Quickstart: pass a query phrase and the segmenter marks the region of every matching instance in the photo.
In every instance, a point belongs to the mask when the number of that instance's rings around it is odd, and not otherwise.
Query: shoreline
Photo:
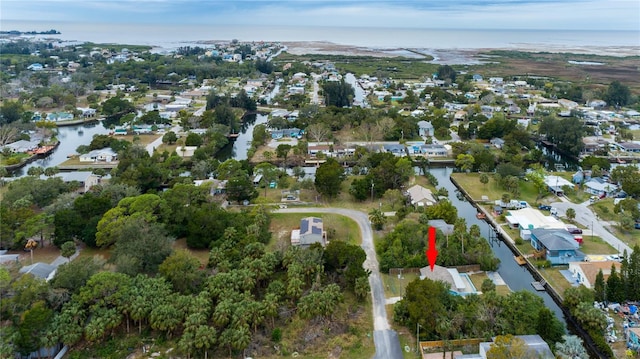
[[[550,53],[563,53],[581,55],[624,57],[631,57],[640,55],[640,46],[569,46],[548,44],[531,44],[521,43],[516,46],[475,48],[422,48],[400,47],[378,48],[339,44],[327,41],[286,41],[281,43],[287,47],[287,52],[294,55],[316,54],[329,55],[369,56],[382,58],[399,57],[421,58],[420,54],[433,57],[432,63],[450,63],[458,59],[465,59],[479,64],[487,62],[488,58],[479,58],[479,55],[493,50],[497,50],[535,53],[539,52]]]

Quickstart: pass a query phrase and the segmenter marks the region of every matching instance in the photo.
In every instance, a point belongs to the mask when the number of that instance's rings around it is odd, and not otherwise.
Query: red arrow
[[[429,227],[428,233],[428,237],[429,243],[428,248],[426,251],[426,256],[428,260],[431,271],[433,272],[434,267],[438,254],[438,252],[436,248],[436,232],[434,227]]]

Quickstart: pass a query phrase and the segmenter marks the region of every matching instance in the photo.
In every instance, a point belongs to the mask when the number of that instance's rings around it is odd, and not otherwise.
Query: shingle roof
[[[31,265],[23,267],[18,271],[21,273],[26,274],[28,273],[33,275],[36,277],[47,280],[51,278],[48,277],[56,270],[56,267],[51,265],[40,262],[38,262]]]
[[[563,229],[533,229],[531,233],[546,249],[551,250],[576,250],[579,248],[579,244],[575,240],[572,234],[567,231]]]

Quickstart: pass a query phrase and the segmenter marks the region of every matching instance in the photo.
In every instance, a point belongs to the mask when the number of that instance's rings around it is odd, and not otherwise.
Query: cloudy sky
[[[293,25],[334,26],[478,29],[565,29],[588,30],[629,30],[640,31],[640,0],[415,0],[327,0],[323,1],[309,0],[282,1],[264,0],[104,0],[0,0],[0,29],[2,20],[29,20],[42,21],[43,25],[59,21],[72,21],[118,23],[147,23],[239,25]]]

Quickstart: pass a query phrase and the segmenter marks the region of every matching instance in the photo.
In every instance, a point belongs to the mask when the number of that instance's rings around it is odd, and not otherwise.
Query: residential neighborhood
[[[541,358],[559,357],[565,344],[576,343],[582,352],[604,357],[638,354],[637,314],[631,308],[640,298],[633,284],[640,269],[640,171],[640,117],[637,86],[614,77],[601,82],[534,72],[507,73],[509,67],[431,63],[433,57],[374,57],[291,53],[287,43],[260,41],[210,41],[164,51],[140,45],[78,43],[13,37],[0,40],[0,50],[15,56],[0,62],[3,79],[0,111],[1,197],[0,274],[7,278],[7,318],[0,328],[10,355],[37,357],[51,349],[78,352],[86,348],[94,357],[134,352],[149,356],[239,357],[325,356],[362,358],[452,354],[456,358],[492,358],[497,347],[514,347]],[[578,66],[559,54],[527,54],[558,67]],[[513,52],[487,52],[485,56],[514,65],[522,61]],[[30,285],[43,293],[21,301]],[[25,319],[41,312],[48,314],[36,325]],[[567,325],[580,325],[580,335],[567,335]],[[109,338],[131,337],[127,348]]]

